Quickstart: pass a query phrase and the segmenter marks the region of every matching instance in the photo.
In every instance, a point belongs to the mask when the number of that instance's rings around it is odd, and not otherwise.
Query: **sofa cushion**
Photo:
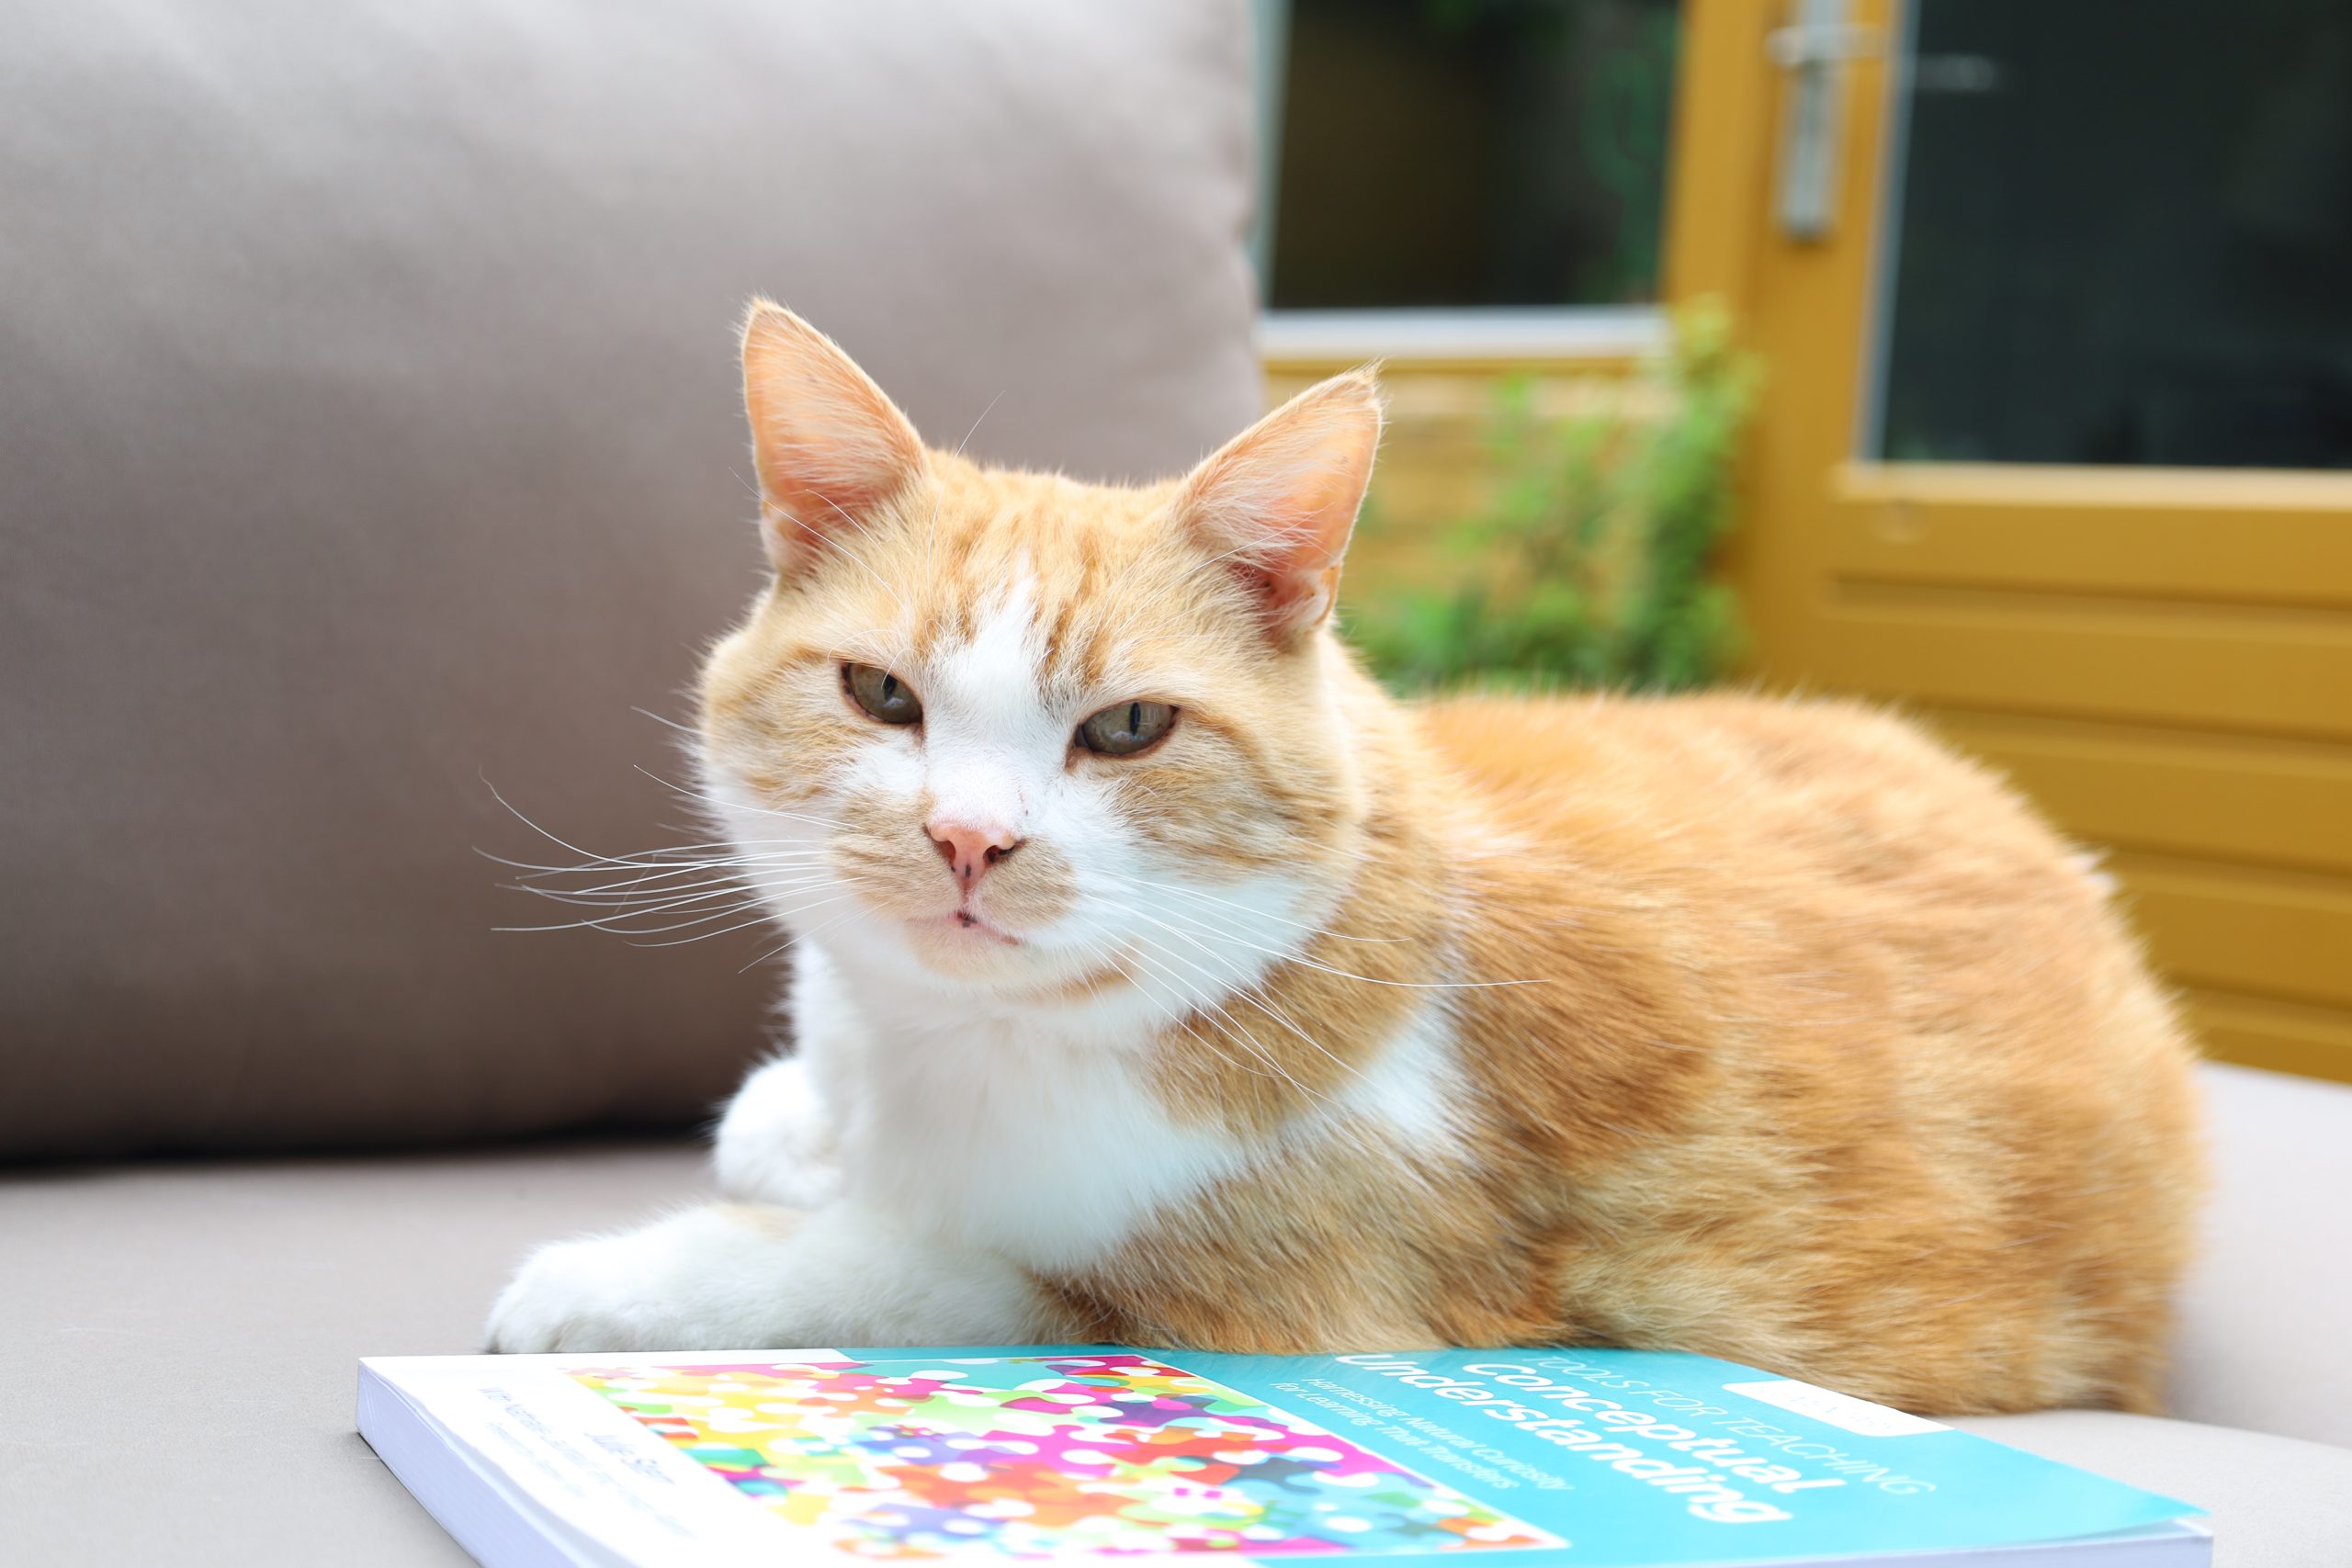
[[[2173,1419],[2097,1411],[2056,1411],[2010,1416],[1958,1418],[1953,1425],[2020,1449],[2201,1506],[2211,1515],[2217,1568],[2341,1568],[2352,1560],[2352,1450],[2299,1439]]]
[[[2189,1419],[2300,1437],[2352,1449],[2352,1225],[2345,1219],[2345,1196],[2352,1193],[2352,1087],[2245,1068],[2208,1064],[2202,1070],[2218,1179],[2199,1254],[2182,1295],[2170,1393],[2171,1413]]]
[[[838,335],[942,445],[1101,478],[1179,468],[1258,412],[1246,253],[1251,107],[1243,0],[1007,0],[983,6],[703,0],[583,9],[526,0],[112,0],[107,5],[8,5],[0,80],[0,1156],[423,1141],[701,1114],[756,1049],[766,992],[756,933],[644,953],[590,932],[493,937],[492,928],[546,917],[473,852],[562,854],[503,814],[484,781],[571,842],[607,853],[662,843],[686,804],[633,769],[675,772],[670,733],[631,708],[677,716],[699,645],[722,629],[758,582],[731,326],[753,292],[772,293]]]
[[[377,1460],[352,1425],[358,1357],[387,1352],[472,1353],[494,1293],[528,1247],[551,1236],[626,1223],[695,1192],[702,1181],[702,1150],[681,1144],[558,1144],[491,1154],[51,1168],[0,1179],[0,1518],[7,1521],[6,1562],[218,1565],[327,1563],[351,1568],[469,1562]],[[139,1465],[138,1488],[120,1486],[120,1463]]]
[[[701,1151],[684,1145],[564,1144],[506,1153],[49,1169],[0,1182],[0,1428],[7,1439],[0,1491],[11,1561],[251,1565],[330,1562],[354,1568],[466,1561],[352,1431],[356,1360],[364,1354],[471,1352],[492,1297],[526,1247],[555,1235],[629,1224],[705,1190]],[[1958,1423],[2006,1441],[2205,1505],[2216,1516],[2222,1568],[2336,1568],[2352,1559],[2352,1450],[2185,1423],[2101,1413],[2066,1412]],[[141,1464],[138,1488],[125,1492],[118,1471],[124,1455]]]

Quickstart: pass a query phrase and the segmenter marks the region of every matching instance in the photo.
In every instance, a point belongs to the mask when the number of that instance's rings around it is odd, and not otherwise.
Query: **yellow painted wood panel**
[[[2352,1082],[2352,1011],[2307,1006],[2265,998],[2189,988],[2181,995],[2185,1011],[2207,1055],[2215,1058],[2273,1070]]]
[[[1973,707],[2107,717],[2331,739],[2352,739],[2352,616],[2319,613],[2307,617],[2222,606],[2152,606],[2131,601],[2102,602],[1839,583],[1821,595],[1804,639],[1810,657],[1790,672],[1840,687]]]
[[[2352,879],[2273,871],[2126,852],[2109,860],[2155,961],[2180,984],[2319,1004],[2352,1007]]]
[[[1925,716],[1953,743],[2003,769],[2072,835],[2101,843],[2208,858],[2352,874],[2352,749],[2237,735],[2039,719],[2026,716],[1941,711]]]
[[[2352,475],[2226,470],[2020,468],[1903,464],[1846,466],[1838,476],[1835,491],[1844,502],[1826,513],[1826,568],[1842,579],[2022,586],[2092,593],[2191,597],[2209,603],[2247,601],[2352,607]]]
[[[1768,241],[1775,141],[1776,82],[1766,65],[1770,33],[1787,20],[1785,6],[1764,0],[1684,0],[1679,39],[1667,213],[1666,283],[1668,298],[1681,301],[1712,295],[1742,307],[1754,285],[1757,254]]]

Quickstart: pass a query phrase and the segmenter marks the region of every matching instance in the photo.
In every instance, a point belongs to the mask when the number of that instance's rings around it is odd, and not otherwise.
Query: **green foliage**
[[[1476,558],[1463,587],[1355,606],[1347,631],[1385,680],[1406,688],[1465,682],[1679,690],[1715,680],[1738,650],[1737,612],[1729,588],[1709,576],[1715,547],[1731,524],[1731,463],[1758,379],[1753,360],[1732,347],[1726,317],[1714,307],[1681,312],[1669,349],[1642,369],[1643,410],[1618,407],[1562,421],[1538,418],[1525,380],[1508,385],[1501,395],[1494,444],[1504,481],[1488,513],[1464,523],[1453,542]]]

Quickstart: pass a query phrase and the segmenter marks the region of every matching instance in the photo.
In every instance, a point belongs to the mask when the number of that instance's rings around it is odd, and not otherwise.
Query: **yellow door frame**
[[[1790,0],[1687,0],[1678,87],[1667,267],[1668,298],[1721,297],[1764,362],[1768,379],[1741,472],[1742,532],[1732,561],[1750,617],[1758,674],[1776,687],[1849,691],[1900,702],[2010,772],[2070,832],[2109,849],[2156,958],[2180,987],[2211,1051],[2238,1061],[2352,1080],[2352,473],[1877,462],[1858,455],[1856,434],[1866,394],[1889,108],[1887,54],[1852,59],[1836,76],[1842,144],[1826,235],[1800,241],[1780,231],[1772,196],[1786,79],[1772,59],[1771,34],[1790,19]],[[1903,0],[1855,0],[1852,22],[1897,47]]]

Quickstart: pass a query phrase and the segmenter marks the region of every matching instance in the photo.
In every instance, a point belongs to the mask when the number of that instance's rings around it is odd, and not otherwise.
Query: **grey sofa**
[[[462,1557],[351,1431],[352,1365],[361,1354],[470,1350],[491,1293],[527,1244],[636,1218],[703,1185],[688,1133],[763,1046],[769,973],[738,973],[758,948],[720,942],[641,953],[590,932],[491,936],[530,917],[476,848],[524,859],[538,841],[490,789],[570,841],[608,852],[665,841],[667,732],[695,653],[753,583],[727,327],[752,290],[775,292],[836,332],[938,438],[997,457],[1111,476],[1174,468],[1251,414],[1247,18],[1241,0],[1023,0],[985,7],[690,0],[655,9],[456,0],[136,0],[77,6],[0,7],[0,1561],[30,1562],[458,1562]],[[2233,1565],[2352,1562],[2352,1270],[2341,1201],[2352,1186],[2352,1090],[2219,1067],[2210,1072],[2222,1181],[2205,1260],[2186,1301],[2174,1421],[2070,1411],[1967,1426],[2212,1506]]]
[[[706,1190],[701,1151],[686,1141],[565,1141],[484,1152],[62,1166],[19,1175],[0,1190],[0,1506],[6,1562],[457,1563],[466,1561],[351,1430],[355,1362],[360,1355],[473,1350],[487,1303],[523,1247],[551,1235],[623,1224]],[[2217,1517],[2217,1562],[2239,1568],[2352,1563],[2352,1359],[2344,1344],[2347,1251],[2312,1224],[2352,1189],[2352,1090],[2219,1066],[2207,1071],[2224,1182],[2184,1315],[2172,1420],[2087,1411],[1962,1420],[1969,1429],[2206,1505]]]

